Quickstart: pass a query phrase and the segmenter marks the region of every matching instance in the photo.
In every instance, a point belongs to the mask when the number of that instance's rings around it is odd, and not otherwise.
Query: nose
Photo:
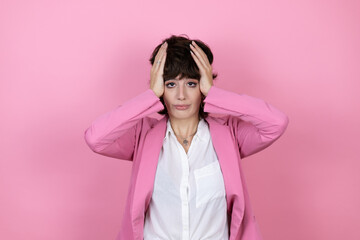
[[[179,85],[177,93],[178,95],[178,100],[183,100],[185,99],[186,91],[186,90],[182,83],[181,82],[181,85],[179,81]]]

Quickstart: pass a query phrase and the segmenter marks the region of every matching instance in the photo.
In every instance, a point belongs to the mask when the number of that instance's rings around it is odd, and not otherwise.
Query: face
[[[165,86],[163,97],[168,113],[170,118],[185,119],[194,117],[198,117],[201,100],[201,92],[199,86],[199,80],[195,79],[190,79],[186,78],[179,80],[179,76],[174,79],[166,80],[164,84]]]

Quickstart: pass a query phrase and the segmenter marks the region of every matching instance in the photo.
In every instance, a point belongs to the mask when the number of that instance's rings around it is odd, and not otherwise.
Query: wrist
[[[150,88],[152,91],[156,96],[157,97],[159,98],[159,95],[154,89]]]
[[[209,94],[208,93],[210,90],[212,86],[211,84],[210,86],[206,88],[206,89],[203,93],[205,97]]]

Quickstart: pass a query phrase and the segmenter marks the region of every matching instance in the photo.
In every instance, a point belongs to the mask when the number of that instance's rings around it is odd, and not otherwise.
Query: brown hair
[[[210,49],[206,44],[199,40],[193,40],[189,39],[187,35],[182,34],[178,36],[172,35],[168,38],[163,40],[154,50],[149,61],[153,65],[156,55],[158,51],[162,44],[166,41],[168,45],[167,48],[167,54],[164,69],[163,77],[165,81],[171,79],[175,79],[180,73],[179,79],[190,78],[200,80],[201,75],[200,74],[199,69],[190,52],[190,43],[193,41],[202,49],[207,56],[210,64],[212,64],[213,60],[213,55]],[[204,111],[204,105],[203,101],[205,97],[202,93],[201,102],[199,112],[200,117],[205,118],[207,117],[208,113]],[[157,112],[162,115],[167,114],[167,110],[162,96],[161,95],[160,100],[164,106],[164,110]],[[217,73],[213,73],[213,80],[217,77]],[[187,37],[181,36],[183,35]]]

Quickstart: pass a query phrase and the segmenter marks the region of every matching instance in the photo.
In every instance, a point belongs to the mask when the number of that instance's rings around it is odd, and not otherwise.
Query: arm
[[[89,128],[85,130],[84,134],[85,140],[90,149],[99,154],[111,157],[127,160],[132,160],[133,155],[138,136],[136,134],[141,127],[143,118],[152,113],[160,111],[164,108],[160,100],[151,89],[147,89],[146,91],[122,104],[115,109],[100,116],[93,121]]]
[[[95,152],[107,156],[127,160],[132,160],[136,146],[139,141],[140,134],[142,129],[150,128],[151,121],[156,121],[145,116],[165,109],[159,98],[163,95],[164,85],[163,73],[166,56],[167,43],[165,41],[157,52],[154,62],[157,64],[153,64],[150,73],[150,88],[145,91],[141,94],[127,101],[113,110],[97,118],[85,132],[85,140],[89,147]]]
[[[216,113],[229,115],[227,119],[228,120],[228,124],[233,126],[237,140],[239,145],[241,158],[249,156],[269,146],[282,135],[285,131],[289,122],[288,117],[282,112],[263,100],[250,96],[244,94],[240,94],[224,90],[212,85],[204,101],[205,104],[204,109],[205,112]]]

